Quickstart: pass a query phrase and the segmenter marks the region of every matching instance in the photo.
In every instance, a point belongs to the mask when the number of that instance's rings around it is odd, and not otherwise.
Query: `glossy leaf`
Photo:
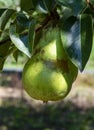
[[[8,10],[6,9],[1,8],[0,11],[0,16],[5,12],[3,11]]]
[[[16,50],[13,52],[13,56],[16,62],[18,61],[18,53],[19,55],[18,50]]]
[[[18,33],[20,33],[24,31],[26,29],[28,29],[30,22],[31,22],[29,18],[27,18],[27,17],[24,13],[20,12],[18,13],[17,14],[16,19],[16,23],[17,29],[16,29]]]
[[[6,30],[4,30],[1,34],[0,38],[0,42],[5,42],[3,41],[9,40],[9,33],[8,35],[9,31],[7,28]]]
[[[71,8],[71,9],[73,13],[73,15],[77,16],[83,9],[84,8],[87,6],[85,1],[83,0],[56,0],[56,2],[60,5],[65,6]]]
[[[35,33],[34,46],[34,48],[38,45],[39,41],[41,38],[43,34],[43,30],[41,29],[39,30]]]
[[[81,15],[79,16],[80,22],[80,26],[81,24],[80,28],[81,32],[80,31],[81,35],[81,43],[82,51],[81,49],[82,53],[82,70],[84,68],[89,58],[91,52],[93,39],[93,28],[92,17],[89,15]]]
[[[18,49],[29,57],[31,57],[31,53],[29,51],[28,41],[28,37],[25,35],[26,36],[21,36],[17,34],[16,29],[16,25],[13,25],[13,23],[10,27],[10,36],[11,40]]]
[[[0,8],[5,8],[3,7],[10,8],[15,8],[17,4],[18,5],[19,4],[19,0],[0,0]]]
[[[5,43],[7,44],[4,43],[0,44],[0,72],[2,70],[4,63],[9,53],[10,42]]]
[[[33,20],[32,20],[29,27],[28,37],[29,47],[30,52],[34,51],[33,50],[34,44],[35,32],[35,28],[36,22]]]
[[[4,65],[5,59],[0,57],[0,73],[2,70]]]
[[[67,19],[67,20],[63,26],[61,33],[61,36],[62,42],[67,53],[71,59],[74,64],[82,71],[84,69],[87,62],[89,58],[91,52],[92,44],[92,38],[93,40],[92,35],[93,37],[92,28],[92,19],[90,15],[82,14],[84,15],[80,15],[77,19],[74,17],[69,18],[71,19]]]
[[[12,9],[8,9],[5,11],[4,12],[1,16],[0,19],[0,30],[2,30],[3,31],[7,23],[10,18],[15,12],[16,11]]]
[[[7,44],[4,43],[0,44],[0,56],[1,58],[5,58],[8,53],[10,45],[10,42],[5,43]]]
[[[21,9],[27,11],[34,9],[33,8],[32,0],[26,0],[28,1],[24,0],[21,0],[20,3]]]
[[[49,13],[51,10],[53,10],[54,6],[55,6],[55,1],[54,0],[51,1],[51,0],[38,0],[37,4],[36,4],[37,6],[36,7],[37,9],[40,10],[41,12],[43,12],[43,13]],[[35,0],[33,0],[33,4]],[[37,1],[37,0],[36,0]]]

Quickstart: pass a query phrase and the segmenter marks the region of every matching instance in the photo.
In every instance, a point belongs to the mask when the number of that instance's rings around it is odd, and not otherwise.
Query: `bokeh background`
[[[78,76],[72,87],[72,89],[68,96],[63,100],[62,101],[54,102],[49,102],[46,104],[41,101],[38,101],[31,98],[27,95],[23,88],[21,79],[22,77],[22,71],[25,63],[27,59],[27,57],[22,54],[21,53],[17,63],[16,62],[13,58],[12,56],[8,57],[3,70],[0,74],[0,130],[94,130],[94,45],[92,51],[92,52],[89,60],[84,71],[81,73],[79,72]],[[5,0],[0,0],[0,7],[4,7],[15,8],[19,9],[19,0],[9,0],[3,1]]]

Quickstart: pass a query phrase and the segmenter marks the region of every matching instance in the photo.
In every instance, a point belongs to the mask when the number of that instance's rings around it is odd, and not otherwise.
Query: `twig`
[[[94,11],[94,5],[89,1],[91,0],[86,0],[86,2],[93,11]]]

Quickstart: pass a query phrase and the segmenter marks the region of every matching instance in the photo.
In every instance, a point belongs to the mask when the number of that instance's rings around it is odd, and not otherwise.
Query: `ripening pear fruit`
[[[23,70],[23,72],[22,79],[24,88],[29,95],[33,98],[44,101],[45,102],[50,101],[54,101],[63,99],[70,91],[72,86],[72,84],[76,78],[78,73],[78,69],[77,68],[71,61],[67,55],[63,47],[60,36],[60,32],[58,28],[52,28],[45,32],[44,32],[43,36],[36,47],[31,59],[28,60]]]

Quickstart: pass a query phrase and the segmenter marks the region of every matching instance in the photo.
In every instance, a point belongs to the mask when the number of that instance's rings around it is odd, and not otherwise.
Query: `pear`
[[[44,32],[43,36],[40,40],[34,51],[33,55],[32,55],[31,59],[28,60],[24,67],[22,76],[22,80],[24,88],[29,95],[33,98],[38,99],[36,100],[41,100],[45,102],[50,101],[55,101],[63,99],[70,91],[72,86],[72,84],[76,78],[78,73],[78,69],[71,61],[65,51],[60,37],[60,30],[57,28],[50,28],[50,29]]]

